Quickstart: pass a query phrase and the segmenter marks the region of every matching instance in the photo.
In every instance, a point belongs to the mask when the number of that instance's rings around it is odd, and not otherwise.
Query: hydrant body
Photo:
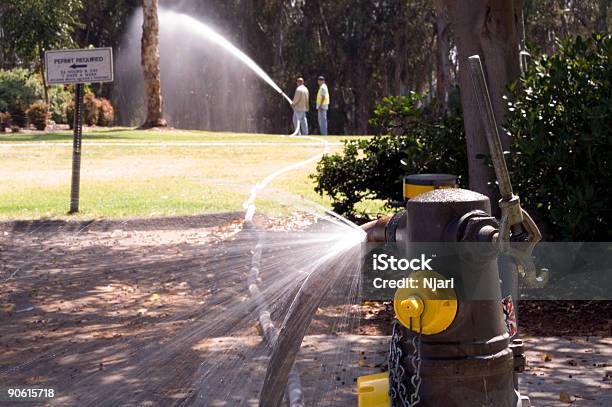
[[[446,277],[453,277],[458,283],[456,288],[458,300],[457,316],[445,331],[432,335],[423,335],[421,341],[421,366],[420,405],[456,407],[479,406],[512,407],[522,406],[515,384],[515,357],[502,310],[500,284],[496,256],[484,259],[479,257],[469,268],[447,266],[445,270],[434,270]],[[406,228],[397,232],[406,234],[401,240],[412,242],[451,242],[464,225],[460,224],[465,215],[478,211],[485,217],[491,213],[489,198],[469,190],[457,189],[440,189],[422,194],[407,202],[407,217]],[[471,287],[479,285],[479,291],[487,293],[486,298],[473,300]],[[413,353],[412,343],[409,339],[404,339],[401,344],[404,355]],[[409,376],[414,373],[413,365],[403,362]]]

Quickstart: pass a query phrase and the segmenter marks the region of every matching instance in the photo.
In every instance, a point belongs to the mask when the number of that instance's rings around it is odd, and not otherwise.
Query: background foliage
[[[332,97],[330,116],[330,133],[335,134],[363,134],[375,131],[368,123],[376,103],[386,96],[406,96],[411,92],[435,94],[439,74],[438,57],[437,18],[432,0],[186,0],[180,1],[160,0],[160,7],[170,7],[213,23],[234,43],[248,54],[286,90],[291,93],[297,75],[303,75],[314,92],[316,75],[326,74]],[[121,46],[121,38],[130,17],[140,6],[140,0],[5,0],[0,3],[0,26],[4,34],[0,38],[0,68],[9,69],[17,66],[39,70],[38,53],[41,48],[65,46],[112,46],[118,51]],[[524,14],[527,39],[547,53],[555,52],[558,39],[570,34],[588,34],[596,31],[607,32],[612,16],[609,0],[568,1],[564,0],[525,0]],[[261,132],[277,133],[285,131],[290,120],[290,113],[277,95],[258,82],[266,96],[253,120]],[[450,87],[456,84],[456,60],[453,56],[455,42],[451,36],[448,49],[441,50],[451,55]],[[95,94],[113,100],[113,84],[94,85]],[[310,121],[316,123],[315,112],[311,112]],[[22,30],[23,27],[36,27],[36,30]]]
[[[558,44],[558,53],[552,56],[543,55],[535,59],[520,82],[513,85],[507,129],[513,136],[512,152],[509,156],[511,179],[526,209],[534,215],[544,231],[547,240],[606,241],[612,236],[611,219],[612,196],[609,192],[612,167],[612,74],[610,70],[612,54],[612,36],[595,35],[586,39],[578,36]],[[451,110],[447,117],[436,117],[421,95],[413,94],[407,97],[384,98],[376,107],[372,124],[384,134],[369,140],[356,140],[345,143],[344,153],[326,156],[318,163],[316,179],[318,192],[327,194],[333,198],[335,211],[353,216],[354,205],[366,197],[375,197],[389,202],[401,198],[401,177],[413,173],[449,172],[460,175],[460,179],[465,179],[467,171],[461,116],[459,110]]]
[[[23,68],[18,68],[11,70],[0,70],[0,111],[14,112],[18,105],[23,105],[28,106],[32,103],[42,98],[42,86],[39,80],[27,70]]]
[[[4,35],[0,38],[5,58],[14,63],[28,65],[39,64],[43,50],[54,48],[70,47],[74,44],[72,36],[76,28],[80,26],[78,11],[82,10],[83,3],[78,0],[5,0],[0,8],[0,25]]]
[[[542,56],[533,63],[521,82],[521,86],[515,86],[513,99],[510,104],[508,129],[514,137],[511,159],[512,177],[523,202],[549,226],[548,237],[561,240],[607,241],[612,235],[611,217],[612,199],[609,188],[612,177],[612,73],[612,37],[598,35],[586,39],[579,36],[558,45],[558,53],[552,56]]]
[[[333,200],[333,209],[341,214],[353,215],[354,205],[365,198],[376,198],[389,202],[402,199],[402,177],[408,174],[419,173],[449,173],[458,175],[460,184],[467,175],[467,161],[461,113],[458,107],[451,109],[448,115],[439,116],[435,114],[434,103],[427,103],[425,95],[414,93],[407,96],[385,98],[376,106],[371,123],[381,133],[371,139],[346,141],[343,154],[325,155],[317,166],[317,173],[314,177],[317,192],[329,195]]]
[[[27,119],[26,112],[29,106],[42,98],[42,86],[39,80],[27,70],[22,68],[18,68],[8,71],[4,71],[0,70],[0,112],[5,112],[9,114],[11,123],[18,127],[25,127],[27,123]]]

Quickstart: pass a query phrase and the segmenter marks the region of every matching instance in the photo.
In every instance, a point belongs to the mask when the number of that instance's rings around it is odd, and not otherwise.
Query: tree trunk
[[[599,32],[603,34],[608,33],[607,14],[608,16],[609,0],[599,0],[598,5],[599,11],[596,23],[595,29]]]
[[[141,39],[141,61],[144,79],[145,98],[147,106],[147,116],[142,128],[161,127],[168,125],[163,117],[163,104],[161,92],[160,65],[160,60],[158,47],[159,41],[159,26],[157,10],[158,3],[157,0],[142,0],[143,12],[142,41]]]
[[[354,84],[361,84],[355,87],[355,119],[354,128],[352,133],[357,134],[368,134],[368,129],[369,113],[368,109],[371,96],[368,86],[364,85],[367,83],[367,74],[365,70],[364,64],[355,63],[354,72]],[[360,61],[360,56],[357,56],[356,61]]]
[[[517,20],[517,31],[519,46],[519,64],[521,73],[525,73],[528,68],[528,56],[526,42],[525,24],[524,13],[524,0],[515,0],[515,12]]]
[[[436,22],[435,24],[436,32],[436,108],[439,115],[446,114],[448,106],[448,98],[451,84],[450,75],[451,70],[450,51],[450,24],[446,8],[442,0],[434,0],[436,12]]]
[[[406,54],[405,50],[406,32],[405,22],[406,20],[406,2],[402,0],[395,2],[396,12],[397,13],[394,20],[394,67],[394,79],[393,94],[397,96],[401,96],[403,91],[402,74],[405,64],[405,60]]]
[[[483,129],[475,95],[468,69],[467,58],[472,55],[479,54],[483,62],[485,73],[495,115],[500,126],[499,132],[504,151],[510,150],[510,138],[500,127],[505,122],[506,106],[502,97],[508,84],[518,79],[520,75],[517,22],[522,10],[517,10],[514,0],[445,0],[447,5],[452,28],[457,41],[459,64],[459,82],[464,119],[468,158],[470,189],[485,194],[491,198],[493,208],[497,208],[496,202],[499,198],[499,193],[494,183],[495,178],[493,169],[488,167],[481,157],[490,155]]]
[[[394,37],[395,35],[394,41],[395,47],[394,56],[394,65],[393,94],[397,96],[401,96],[403,88],[402,77],[402,72],[404,60],[405,53],[403,49],[402,36],[401,27],[398,27],[395,32]]]

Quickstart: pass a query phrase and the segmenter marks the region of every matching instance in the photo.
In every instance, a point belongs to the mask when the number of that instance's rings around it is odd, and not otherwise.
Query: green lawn
[[[129,129],[116,128],[86,132],[83,145],[81,183],[81,211],[77,217],[86,218],[118,218],[180,215],[222,211],[242,210],[242,204],[248,197],[251,186],[279,168],[308,158],[322,151],[322,147],[303,139],[257,134],[218,133],[195,131],[137,131]],[[0,219],[65,218],[69,202],[71,159],[71,132],[0,135]],[[294,195],[329,207],[330,201],[314,192],[312,181],[308,177],[314,170],[315,162],[282,175],[265,191],[261,192],[257,205],[262,210],[275,210],[300,205]],[[342,147],[336,143],[348,137],[333,136],[326,139],[333,143],[330,151],[339,151]]]
[[[274,142],[301,143],[308,142],[302,138],[279,137],[278,135],[222,132],[212,132],[192,130],[172,130],[160,131],[156,130],[144,131],[127,128],[116,127],[111,129],[100,128],[86,131],[85,139],[89,141],[102,142],[196,142]],[[46,133],[8,133],[0,136],[0,143],[23,142],[72,142],[72,131],[59,131]],[[368,138],[370,136],[326,136],[327,141],[336,143],[346,139]]]

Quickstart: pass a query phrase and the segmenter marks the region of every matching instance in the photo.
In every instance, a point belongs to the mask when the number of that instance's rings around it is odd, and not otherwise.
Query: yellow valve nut
[[[418,318],[422,314],[424,310],[424,306],[423,302],[420,298],[416,297],[411,297],[400,302],[401,307],[403,311],[403,314],[411,318]]]
[[[389,377],[387,372],[357,377],[358,397],[358,407],[390,407],[389,392]]]
[[[431,271],[420,271],[410,275],[410,277],[418,282],[418,288],[401,288],[396,290],[394,300],[394,311],[399,322],[404,326],[416,332],[420,331],[420,323],[423,323],[422,333],[426,335],[432,335],[442,332],[450,327],[454,320],[457,312],[458,305],[455,291],[451,288],[437,288],[435,291],[424,287],[424,278],[442,280],[446,279],[438,273]]]

